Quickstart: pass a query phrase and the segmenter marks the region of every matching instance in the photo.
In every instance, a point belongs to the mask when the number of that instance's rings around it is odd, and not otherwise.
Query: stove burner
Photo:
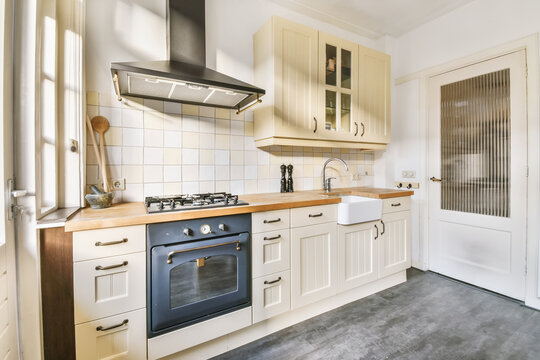
[[[219,192],[217,193],[193,194],[189,195],[162,196],[146,197],[145,200],[145,204],[148,213],[152,213],[187,210],[202,208],[210,208],[243,205],[247,205],[246,202],[238,199],[238,195],[234,195],[224,192]]]

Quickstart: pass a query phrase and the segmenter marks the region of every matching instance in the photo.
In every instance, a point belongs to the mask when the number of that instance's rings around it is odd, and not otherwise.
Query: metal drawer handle
[[[365,131],[365,127],[363,123],[361,121],[362,131],[362,132],[360,136],[364,136]]]
[[[355,136],[359,135],[358,134],[359,126],[358,128],[358,123],[356,122],[354,122],[356,129],[354,135]]]
[[[323,215],[322,211],[321,213],[317,214],[309,214],[309,217],[312,218],[324,216]]]
[[[120,327],[125,325],[128,324],[129,320],[127,319],[125,319],[122,323],[115,325],[104,328],[103,326],[98,326],[96,329],[96,331],[106,331]]]
[[[377,226],[378,225],[374,225],[374,226],[376,229],[376,236],[374,238],[375,240],[378,239],[379,235],[379,230]]]
[[[109,242],[101,242],[99,241],[95,243],[95,246],[106,246],[119,244],[123,243],[127,243],[128,242],[128,238],[124,238],[121,240]]]
[[[125,261],[120,264],[113,265],[107,266],[97,266],[96,265],[95,270],[107,270],[115,268],[123,267],[128,265],[128,261]]]
[[[317,129],[317,120],[315,116],[313,119],[315,123],[315,126],[313,132],[316,133]]]
[[[271,281],[264,281],[264,284],[267,285],[273,284],[278,282],[282,280],[281,276],[280,278],[279,276],[278,279]]]
[[[401,203],[394,203],[396,204],[391,204],[392,207],[396,207],[401,206]]]
[[[279,235],[272,237],[264,237],[263,240],[267,241],[271,240],[275,240],[281,238],[281,237],[280,233]]]
[[[282,221],[281,220],[281,218],[276,218],[278,219],[270,220],[264,220],[263,223],[266,224],[274,223]]]
[[[234,241],[233,241],[216,244],[199,247],[188,249],[178,250],[169,252],[167,258],[167,263],[170,264],[172,263],[172,258],[175,254],[192,251],[211,248],[227,245],[232,244],[236,244],[236,250],[239,251],[241,250],[241,242],[238,240]]]
[[[385,232],[385,224],[381,219],[381,223],[383,227],[382,231],[380,235],[383,235]]]

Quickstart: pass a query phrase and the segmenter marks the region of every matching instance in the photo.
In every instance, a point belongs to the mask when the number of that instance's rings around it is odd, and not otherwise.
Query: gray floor
[[[431,273],[426,273],[416,270],[409,270],[407,282],[295,325],[219,356],[215,359],[381,359],[540,359],[540,312],[524,307],[519,303]]]

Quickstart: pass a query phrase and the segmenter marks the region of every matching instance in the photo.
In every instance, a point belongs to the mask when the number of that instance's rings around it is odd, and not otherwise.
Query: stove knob
[[[226,225],[224,224],[219,224],[218,226],[219,230],[224,231],[226,231]]]
[[[192,230],[188,228],[184,228],[183,230],[183,234],[186,236],[191,236],[192,234]]]

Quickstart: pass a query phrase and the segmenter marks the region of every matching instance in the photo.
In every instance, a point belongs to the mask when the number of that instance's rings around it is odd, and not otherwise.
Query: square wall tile
[[[230,163],[230,151],[226,150],[215,150],[215,164],[218,165],[227,165],[227,167]]]
[[[202,193],[211,193],[216,191],[215,188],[215,182],[213,181],[200,181],[199,184],[199,191]]]
[[[216,133],[215,140],[215,149],[222,149],[226,150],[230,149],[230,136],[228,135],[217,135]]]
[[[215,147],[215,136],[214,134],[206,133],[200,133],[199,136],[199,148],[202,149],[214,149]]]
[[[147,183],[152,183],[163,182],[163,166],[161,165],[145,165],[144,168],[144,182]]]
[[[218,134],[230,134],[231,131],[230,126],[231,124],[229,120],[217,119],[215,121],[215,133]]]
[[[182,188],[184,193],[187,194],[191,194],[200,193],[199,184],[199,182],[197,181],[187,181],[189,182],[184,181],[182,184]]]
[[[204,117],[199,117],[199,122],[200,132],[203,133],[215,133],[215,120],[214,118]]]
[[[139,202],[144,200],[143,184],[142,183],[138,184],[128,184],[130,183],[126,184],[126,190],[124,190],[122,195],[124,203],[125,202]]]
[[[214,165],[215,163],[215,151],[213,150],[203,149],[199,151],[200,160],[200,164],[203,165]]]
[[[221,119],[230,119],[230,109],[216,108],[216,112],[215,117]]]
[[[238,115],[236,109],[231,109],[230,111],[230,115],[232,120],[239,120],[244,121],[245,117],[245,111],[241,112]]]
[[[182,146],[182,133],[178,131],[174,131],[166,130],[164,132],[164,147],[179,148]]]
[[[244,166],[240,165],[231,165],[230,168],[230,176],[231,180],[240,180],[244,179]]]
[[[231,135],[230,138],[230,149],[233,150],[244,150],[244,136],[237,136]]]
[[[258,184],[257,180],[245,180],[244,183],[244,193],[247,194],[254,194],[258,192]]]
[[[218,192],[230,192],[230,181],[226,180],[228,181],[216,181],[215,184],[215,191]]]
[[[163,147],[164,143],[164,131],[162,130],[146,129],[144,131],[144,146],[149,147]]]
[[[140,165],[123,165],[122,168],[122,177],[126,178],[126,183],[143,183],[143,179],[144,167]]]
[[[160,165],[164,163],[164,149],[162,148],[157,148],[145,147],[144,150],[144,164],[155,165]]]
[[[182,179],[181,175],[182,169],[180,165],[165,165],[163,169],[163,181],[166,182],[180,182]]]
[[[198,149],[200,144],[199,143],[199,133],[197,132],[188,132],[184,131],[182,134],[182,145],[185,149],[186,148]]]
[[[97,165],[88,165],[86,168],[86,183],[91,185],[100,183],[99,182],[99,172],[98,170],[99,166]]]
[[[182,112],[182,104],[173,102],[164,102],[163,111],[166,114],[181,114]]]
[[[230,189],[231,193],[236,194],[244,194],[244,180],[231,180],[230,183]]]
[[[129,147],[125,146],[123,147],[122,148],[122,164],[125,165],[139,165],[143,164],[143,148],[141,147]]]
[[[106,164],[111,165],[121,165],[122,163],[122,147],[118,146],[105,146],[106,156]]]
[[[254,134],[254,132],[253,123],[245,122],[244,123],[244,136],[253,136]]]
[[[182,114],[194,116],[198,116],[199,114],[199,106],[195,105],[187,104],[183,104],[182,107]]]
[[[247,165],[257,165],[257,152],[255,151],[245,151],[243,152],[244,156],[244,164]]]
[[[230,161],[231,165],[244,165],[244,152],[242,151],[236,150],[232,150],[230,153]]]
[[[163,194],[163,183],[145,183],[144,186],[144,197],[153,196],[162,196]]]
[[[145,111],[143,114],[144,120],[144,128],[151,129],[164,129],[164,117],[162,113]]]
[[[197,165],[182,165],[182,180],[183,182],[188,181],[198,181],[199,179],[199,166]]]
[[[182,152],[182,164],[186,165],[199,164],[199,150],[195,149],[183,149]]]
[[[88,105],[99,105],[99,93],[94,91],[88,91],[86,95],[86,100]]]
[[[166,130],[177,131],[181,131],[182,129],[182,116],[180,115],[166,114],[164,116],[163,125],[163,129]]]
[[[169,183],[164,183],[163,185],[163,189],[164,195],[179,195],[183,193],[182,190],[182,183],[180,182],[173,182]]]
[[[163,163],[166,165],[179,165],[183,162],[181,162],[182,158],[182,150],[178,148],[164,148],[163,151]]]
[[[123,128],[122,130],[123,146],[143,146],[144,144],[144,133],[143,129],[135,128]]]
[[[143,111],[132,109],[124,109],[126,108],[122,109],[122,126],[124,127],[137,128],[143,128],[144,122],[144,118]]]
[[[230,166],[226,165],[216,165],[215,168],[215,179],[218,180],[230,180]]]
[[[182,131],[187,132],[185,131],[192,132],[199,132],[200,127],[199,124],[199,118],[196,116],[192,116],[184,115],[182,118]]]
[[[199,115],[200,117],[215,118],[215,108],[211,107],[203,106],[199,106]]]
[[[230,131],[231,131],[231,135],[244,135],[244,123],[243,121],[231,120]]]
[[[162,113],[164,112],[164,102],[159,100],[147,99],[143,99],[143,104],[146,109],[144,110],[156,111]]]
[[[199,180],[204,181],[214,181],[215,179],[215,167],[212,165],[201,165],[199,168]]]
[[[244,179],[251,180],[256,180],[257,178],[258,170],[256,165],[246,165],[248,166],[244,166]]]

